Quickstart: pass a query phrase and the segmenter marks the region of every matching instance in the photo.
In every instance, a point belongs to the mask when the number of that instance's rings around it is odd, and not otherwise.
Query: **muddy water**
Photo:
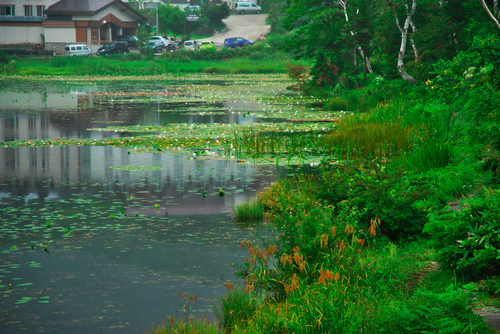
[[[198,299],[192,306],[192,314],[213,317],[210,305],[225,289],[224,284],[235,280],[231,263],[244,261],[247,253],[239,247],[242,240],[255,240],[254,230],[235,224],[230,214],[235,203],[254,198],[257,192],[276,180],[276,168],[239,164],[233,160],[196,160],[191,154],[137,153],[121,148],[68,146],[64,147],[38,147],[0,148],[0,333],[56,331],[67,333],[135,333],[172,315],[183,316],[184,302],[178,292],[197,293]],[[260,121],[253,117],[242,117],[229,111],[259,109],[258,105],[250,99],[252,88],[246,85],[241,94],[224,99],[214,99],[196,89],[228,86],[227,82],[135,83],[125,81],[94,84],[87,82],[2,81],[0,88],[0,140],[5,142],[22,139],[77,138],[97,139],[128,135],[123,133],[101,132],[97,128],[112,125],[165,125],[171,123],[235,123]],[[219,197],[219,188],[224,190],[224,197]]]

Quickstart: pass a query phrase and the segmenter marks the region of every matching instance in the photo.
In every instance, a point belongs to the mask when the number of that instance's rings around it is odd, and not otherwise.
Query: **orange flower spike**
[[[190,301],[192,305],[194,303],[194,299],[192,295],[188,296],[190,297]]]
[[[241,248],[243,249],[244,246],[246,242],[244,239],[241,243]]]
[[[194,295],[194,299],[196,302],[197,298],[197,295],[195,293]],[[232,283],[231,284],[232,286]]]
[[[324,269],[320,269],[320,271],[319,284],[321,284],[325,282],[325,276],[323,270]]]
[[[169,318],[170,320],[170,324],[173,325],[174,323],[174,319],[171,315]]]
[[[249,253],[252,249],[252,243],[250,240],[248,243],[248,247]]]
[[[289,265],[292,265],[293,264],[293,260],[291,256],[289,257],[288,258]]]
[[[331,228],[331,232],[333,236],[336,236],[336,230],[334,226]]]

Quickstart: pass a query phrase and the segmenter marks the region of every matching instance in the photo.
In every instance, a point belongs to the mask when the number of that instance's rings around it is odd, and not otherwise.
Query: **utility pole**
[[[156,11],[156,34],[158,37],[159,29],[158,14],[158,3],[155,3]]]

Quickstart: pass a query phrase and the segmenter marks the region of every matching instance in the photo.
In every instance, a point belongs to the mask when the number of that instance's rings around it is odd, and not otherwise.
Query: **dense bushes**
[[[500,191],[491,189],[484,189],[471,198],[461,201],[459,207],[449,211],[449,207],[437,212],[433,212],[430,216],[430,222],[426,225],[425,230],[430,236],[437,251],[438,257],[444,268],[450,271],[454,271],[470,279],[484,279],[491,275],[500,276]]]

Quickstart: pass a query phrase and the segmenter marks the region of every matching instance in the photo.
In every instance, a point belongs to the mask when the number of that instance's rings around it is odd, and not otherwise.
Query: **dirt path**
[[[259,39],[261,34],[265,35],[270,32],[270,26],[266,25],[265,21],[268,15],[266,14],[233,14],[223,22],[226,24],[226,29],[220,33],[216,34],[212,37],[204,40],[210,40],[216,43],[223,43],[225,38],[234,37],[240,37],[251,40],[255,42]]]

